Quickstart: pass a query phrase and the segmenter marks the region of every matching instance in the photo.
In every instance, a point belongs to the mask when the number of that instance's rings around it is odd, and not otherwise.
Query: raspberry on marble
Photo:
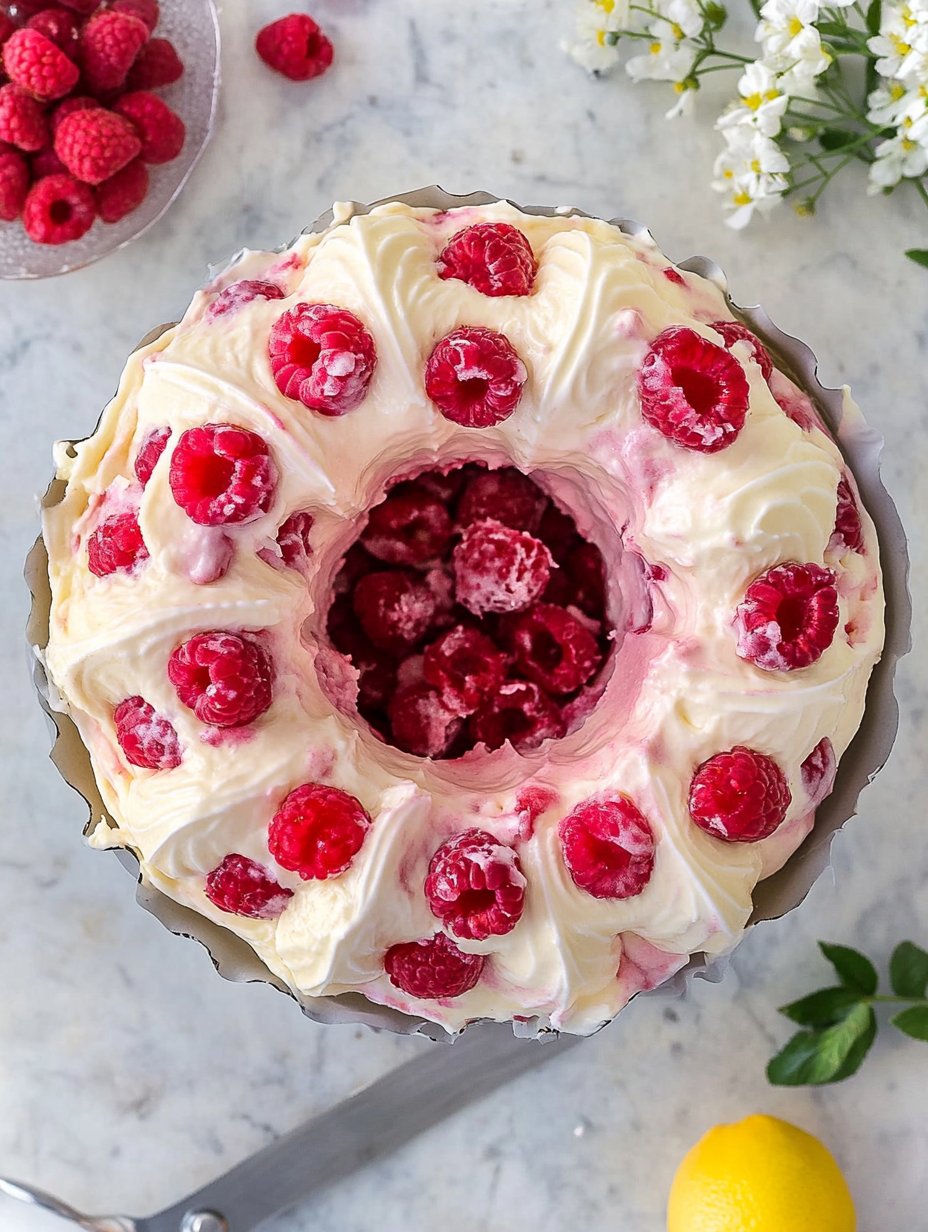
[[[321,75],[331,66],[334,56],[333,45],[315,21],[305,13],[294,13],[278,19],[262,28],[257,35],[255,43],[257,54],[271,69],[293,81],[306,81]]]
[[[765,380],[769,380],[773,370],[773,364],[769,353],[758,337],[747,327],[740,322],[720,320],[711,322],[711,328],[721,335],[726,348],[730,349],[737,343],[743,341],[748,342],[753,359],[758,365]]]
[[[389,564],[413,566],[425,566],[439,559],[450,541],[452,530],[451,519],[442,502],[424,488],[414,482],[401,485],[389,493],[383,501],[371,509],[366,527],[361,536],[361,542],[371,555]]]
[[[655,856],[655,842],[651,826],[635,804],[625,795],[592,799],[578,806],[561,821],[558,832],[565,865],[574,883],[594,897],[602,899],[626,899],[640,894],[648,883],[653,871]]]
[[[496,425],[509,417],[518,405],[527,376],[525,367],[509,340],[501,333],[481,326],[461,326],[439,341],[427,361],[425,376],[426,393],[445,418],[466,427],[482,428]]]
[[[206,876],[205,894],[213,905],[225,912],[255,919],[270,920],[278,918],[286,908],[294,891],[280,886],[265,867],[238,853],[230,853]]]
[[[441,757],[446,754],[463,727],[463,719],[445,704],[439,691],[424,681],[418,681],[398,688],[389,702],[387,710],[393,743],[405,752],[421,757]]]
[[[691,818],[701,830],[726,842],[756,842],[771,835],[783,821],[791,801],[791,793],[784,773],[772,758],[756,750],[740,745],[709,758],[697,768],[690,785],[688,806]]]
[[[478,617],[488,612],[507,613],[523,611],[540,597],[548,582],[553,561],[548,550],[540,540],[493,520],[485,520],[468,525],[452,554],[456,600]]]
[[[516,851],[487,832],[477,829],[469,829],[444,842],[431,859],[425,885],[425,894],[432,912],[454,936],[466,940],[484,941],[491,936],[502,936],[512,931],[522,917],[525,902],[526,880]]]
[[[503,684],[507,658],[485,634],[470,626],[457,625],[426,647],[424,654],[423,673],[426,681],[437,688],[445,705],[456,714],[467,715],[476,710],[483,698],[495,692]]]
[[[95,220],[95,204],[92,189],[68,174],[53,174],[37,180],[30,189],[23,207],[23,226],[30,239],[37,243],[58,245],[78,239],[89,230]]]
[[[141,90],[150,90],[169,85],[180,79],[184,72],[184,66],[174,46],[168,39],[159,37],[150,39],[140,50],[129,71],[126,81],[127,88],[134,91]]]
[[[207,308],[204,315],[207,321],[212,321],[220,317],[234,314],[241,308],[256,299],[277,300],[284,298],[285,294],[280,285],[265,280],[243,279],[225,286]]]
[[[268,652],[254,637],[222,630],[214,630],[193,635],[173,650],[168,663],[168,676],[181,702],[192,711],[201,722],[219,728],[241,727],[253,722],[270,707],[272,699],[273,664]]]
[[[602,656],[594,636],[578,619],[565,609],[546,603],[538,603],[527,611],[513,616],[506,624],[505,635],[514,655],[516,665],[520,672],[550,693],[561,695],[573,692],[589,681],[599,666]]]
[[[353,595],[353,606],[362,628],[373,644],[379,648],[394,653],[402,653],[412,648],[423,638],[432,623],[436,606],[434,595],[424,581],[407,571],[378,571],[361,576],[355,587]]]
[[[98,107],[73,111],[57,124],[54,141],[55,152],[75,178],[85,183],[97,185],[110,178],[140,154],[141,142],[132,124],[125,117]]]
[[[323,880],[340,874],[348,869],[362,846],[371,824],[370,816],[355,797],[337,788],[309,782],[289,793],[275,813],[268,830],[268,847],[276,862],[284,868],[297,873],[304,880]]]
[[[534,683],[526,680],[511,680],[503,683],[470,718],[469,724],[474,743],[484,743],[489,750],[499,749],[508,741],[518,753],[530,752],[549,738],[560,738],[565,732],[564,720],[557,705]]]
[[[126,511],[107,517],[89,536],[87,545],[89,570],[96,576],[103,577],[119,572],[131,572],[150,557],[143,538],[136,511]]]
[[[114,110],[132,124],[141,142],[140,156],[147,164],[158,165],[174,160],[180,153],[186,140],[186,127],[182,119],[160,97],[149,91],[140,90],[124,94],[115,104]]]
[[[303,302],[281,315],[271,329],[268,345],[268,355],[273,378],[281,393],[326,416],[341,416],[356,408],[365,397],[376,363],[376,350],[373,337],[359,319],[348,310],[329,304]]]
[[[816,662],[832,643],[839,619],[835,573],[813,563],[788,562],[772,568],[751,582],[736,610],[737,649],[740,656],[766,671],[789,671],[806,667]]]
[[[180,746],[176,730],[169,720],[155,711],[141,696],[136,695],[125,699],[116,708],[113,716],[117,740],[127,760],[134,766],[155,770],[167,770],[175,768],[181,764],[182,759]]]
[[[137,158],[95,187],[95,197],[98,215],[105,224],[113,224],[119,221],[140,206],[147,195],[149,184],[149,173],[141,158]]]
[[[171,456],[169,480],[174,500],[195,523],[207,526],[239,524],[251,521],[267,512],[273,500],[279,475],[266,442],[255,433],[228,423],[211,423],[184,431]]]
[[[530,243],[521,231],[508,223],[480,223],[457,232],[446,245],[436,262],[439,278],[461,280],[486,296],[524,296],[532,293],[537,265]]]
[[[384,959],[384,969],[391,982],[403,992],[418,999],[453,999],[470,990],[479,982],[486,960],[483,955],[471,954],[462,951],[444,933],[440,932],[426,939],[394,945],[387,950]]]
[[[90,18],[80,31],[80,58],[83,82],[90,93],[97,95],[118,89],[122,86],[137,55],[148,39],[149,31],[144,21],[132,14],[106,9]]]
[[[481,471],[468,480],[461,495],[456,518],[457,527],[464,529],[473,522],[492,519],[521,531],[544,538],[539,529],[548,505],[547,497],[531,478],[511,466],[495,470]]]

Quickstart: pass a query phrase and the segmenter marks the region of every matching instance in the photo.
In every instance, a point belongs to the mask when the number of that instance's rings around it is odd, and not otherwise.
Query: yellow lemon
[[[668,1203],[667,1232],[856,1232],[856,1218],[849,1188],[831,1153],[815,1138],[787,1122],[765,1115],[753,1115],[739,1122],[713,1127],[684,1157],[675,1176]]]

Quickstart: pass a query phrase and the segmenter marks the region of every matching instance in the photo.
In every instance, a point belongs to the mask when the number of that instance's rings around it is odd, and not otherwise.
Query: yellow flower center
[[[780,96],[780,92],[776,88],[772,88],[766,92],[764,96],[765,101],[772,101]]]
[[[737,206],[744,206],[750,204],[752,199],[748,193],[744,190],[741,190],[733,195],[733,203]]]
[[[789,21],[787,28],[788,32],[793,39],[800,34],[804,28],[802,22],[797,16],[793,16]]]
[[[903,138],[901,145],[905,153],[911,152],[917,148],[917,143],[909,138]]]
[[[596,40],[597,44],[601,47],[605,46],[606,37],[606,33],[607,33],[604,29],[596,30]]]
[[[662,51],[662,45],[659,41],[655,41],[650,44],[649,50],[652,55],[657,55]]]
[[[892,33],[889,37],[897,55],[904,57],[908,55],[912,50],[911,45],[906,42],[901,36]]]
[[[906,27],[910,27],[916,24],[916,20],[911,11],[908,5],[905,5],[902,10],[901,15],[903,23]]]
[[[615,5],[615,0],[595,0],[595,4],[607,14],[611,14],[613,12]]]
[[[745,97],[744,100],[745,106],[752,111],[757,111],[761,106],[764,100],[762,95],[758,92],[752,94]]]
[[[734,179],[734,171],[730,168],[726,168],[722,174],[724,179],[729,181]]]
[[[671,23],[671,28],[674,38],[678,41],[682,40],[684,36],[684,32],[682,28],[678,23]]]
[[[751,161],[750,166],[751,170],[756,174],[761,174],[761,165],[759,159],[756,158]]]
[[[896,101],[905,95],[905,86],[900,82],[894,82],[890,87],[890,95],[893,100]]]

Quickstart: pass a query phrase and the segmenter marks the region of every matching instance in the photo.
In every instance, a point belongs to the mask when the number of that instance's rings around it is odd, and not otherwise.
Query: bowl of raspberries
[[[84,266],[131,241],[155,222],[178,196],[211,133],[219,87],[219,31],[213,0],[0,0],[0,278],[42,278]]]

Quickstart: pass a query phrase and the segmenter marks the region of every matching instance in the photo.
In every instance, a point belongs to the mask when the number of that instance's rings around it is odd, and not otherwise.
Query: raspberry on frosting
[[[205,894],[212,904],[225,912],[254,919],[270,920],[278,918],[286,908],[294,892],[280,885],[265,867],[238,853],[233,853],[224,857],[221,863],[207,875],[204,888]]]
[[[148,91],[139,90],[124,94],[115,104],[115,112],[129,121],[137,133],[141,143],[140,156],[144,162],[155,165],[169,162],[178,156],[185,142],[186,130],[183,120],[158,96]]]
[[[481,829],[469,829],[443,843],[431,858],[425,886],[425,894],[432,912],[455,937],[467,940],[483,941],[489,937],[509,934],[522,917],[527,883],[516,851]]]
[[[405,752],[422,757],[440,757],[445,754],[461,730],[464,722],[457,713],[446,704],[439,690],[422,681],[408,684],[396,690],[387,707],[391,733],[394,744]]]
[[[82,28],[80,36],[80,59],[84,84],[90,93],[98,95],[117,89],[122,86],[137,55],[148,39],[149,33],[147,25],[135,15],[110,8],[95,14]]]
[[[506,665],[506,657],[489,637],[475,628],[457,624],[425,648],[423,664],[424,679],[438,690],[443,702],[452,712],[462,715],[473,713],[485,697],[495,692],[503,682]]]
[[[456,523],[462,529],[474,522],[491,519],[533,535],[538,534],[549,547],[551,546],[539,530],[545,516],[548,503],[546,496],[532,479],[513,467],[504,467],[493,471],[482,470],[468,480],[461,494],[457,510]],[[576,532],[571,521],[571,529]]]
[[[205,313],[205,319],[211,321],[220,317],[234,314],[242,307],[256,299],[277,300],[284,298],[284,291],[278,284],[264,280],[241,279],[225,287],[208,306]]]
[[[736,343],[744,341],[748,343],[754,360],[758,365],[765,380],[769,380],[772,374],[773,366],[769,353],[761,342],[753,332],[740,322],[719,320],[711,323],[711,328],[721,335],[725,346],[730,350]]]
[[[444,933],[440,932],[430,938],[394,945],[384,955],[384,969],[391,982],[404,993],[418,999],[453,999],[472,989],[479,982],[486,960],[483,955],[471,954],[462,951]]]
[[[168,676],[181,702],[192,711],[201,722],[218,728],[234,728],[250,724],[268,709],[272,700],[273,665],[269,654],[255,638],[222,630],[197,633],[182,643],[172,652],[168,664]]]
[[[171,458],[169,480],[174,500],[195,523],[208,526],[239,524],[251,521],[267,512],[273,500],[277,483],[277,469],[265,441],[255,433],[228,423],[212,423],[185,431],[177,442]]]
[[[803,786],[808,794],[811,804],[817,806],[830,792],[834,782],[837,766],[837,760],[831,740],[827,736],[822,738],[800,765],[800,775]]]
[[[312,783],[302,785],[289,793],[275,813],[268,830],[268,848],[279,865],[298,874],[304,880],[323,880],[346,871],[362,846],[371,824],[370,816],[355,797],[337,788]]]
[[[283,561],[290,569],[305,570],[307,562],[312,553],[310,536],[314,523],[313,515],[306,511],[297,511],[287,517],[279,529],[276,540]]]
[[[172,433],[170,427],[159,427],[148,432],[143,440],[135,461],[134,470],[136,477],[143,488],[147,485],[156,465],[162,454]]]
[[[785,775],[773,759],[753,749],[739,745],[726,752],[717,754],[700,765],[694,775],[689,789],[689,813],[696,825],[710,835],[728,842],[754,842],[770,836],[783,821],[791,801],[791,794]]]
[[[149,554],[143,538],[136,511],[126,511],[108,517],[90,534],[87,545],[89,570],[98,577],[104,577],[117,572],[130,572],[149,558]]]
[[[376,364],[376,348],[371,334],[356,316],[348,310],[328,304],[302,302],[278,318],[271,330],[268,346],[268,356],[274,380],[281,393],[324,415],[340,416],[356,408],[364,398]]]
[[[110,178],[138,156],[142,147],[133,125],[125,117],[98,107],[73,111],[58,124],[54,140],[55,152],[75,178],[88,184],[97,185]]]
[[[525,367],[509,340],[501,333],[481,326],[462,326],[441,339],[434,348],[427,362],[425,376],[426,393],[445,418],[466,427],[482,428],[495,425],[508,418],[518,405],[527,376]]]
[[[862,552],[864,548],[864,539],[860,511],[847,475],[842,475],[838,482],[837,493],[836,521],[830,546],[844,547],[848,551]]]
[[[95,219],[95,204],[92,189],[68,174],[52,174],[37,180],[30,189],[23,207],[23,226],[30,239],[37,243],[50,244],[66,243],[78,239],[90,229]]]
[[[738,655],[766,671],[789,671],[806,667],[817,661],[832,643],[839,617],[835,573],[813,563],[801,564],[789,562],[772,568],[751,583],[737,609],[735,623],[738,636]]]
[[[522,296],[532,294],[537,265],[531,246],[525,235],[514,226],[504,223],[481,223],[466,228],[456,233],[441,252],[437,264],[437,272],[442,279],[455,279],[465,282],[487,296]]]
[[[425,582],[407,571],[377,571],[363,576],[356,585],[353,597],[354,610],[365,633],[376,647],[396,653],[409,650],[423,638],[430,626],[435,613],[435,597]]]
[[[116,708],[113,716],[117,740],[126,758],[132,765],[153,770],[170,770],[181,764],[182,757],[177,733],[173,725],[140,696],[136,695],[123,700]]]
[[[540,540],[494,520],[485,520],[468,525],[452,555],[456,600],[477,616],[490,612],[517,612],[525,609],[541,596],[548,582],[553,562],[549,551]]]
[[[503,683],[497,691],[486,699],[469,721],[474,743],[484,743],[490,751],[501,747],[508,741],[519,754],[532,751],[546,740],[563,736],[565,729],[565,723],[558,707],[535,683],[524,680],[511,680]]]
[[[697,452],[713,453],[732,445],[743,427],[749,404],[749,387],[741,365],[726,349],[708,341],[691,328],[673,326],[662,331],[651,345],[638,372],[637,383],[643,419],[676,444]]]
[[[411,566],[426,565],[438,559],[448,544],[452,533],[451,518],[440,500],[418,484],[410,483],[390,492],[384,500],[370,511],[367,525],[360,539],[370,554],[386,563]]]
[[[506,634],[518,667],[522,674],[549,692],[560,695],[574,692],[590,679],[600,664],[602,656],[595,638],[578,619],[565,609],[546,603],[539,603],[527,611],[514,616],[507,622]]]
[[[37,29],[25,27],[16,31],[4,44],[2,54],[3,66],[11,81],[26,90],[35,98],[44,101],[60,98],[69,92],[77,83],[79,76],[79,68],[53,40]]]
[[[263,27],[258,33],[255,44],[258,55],[270,68],[291,80],[305,81],[323,74],[332,64],[334,53],[333,45],[313,19],[305,13],[295,13],[283,17]]]
[[[655,840],[649,823],[632,801],[624,795],[590,800],[576,807],[560,824],[558,833],[565,864],[574,884],[594,897],[604,899],[626,899],[640,894],[652,877],[655,855]]]

